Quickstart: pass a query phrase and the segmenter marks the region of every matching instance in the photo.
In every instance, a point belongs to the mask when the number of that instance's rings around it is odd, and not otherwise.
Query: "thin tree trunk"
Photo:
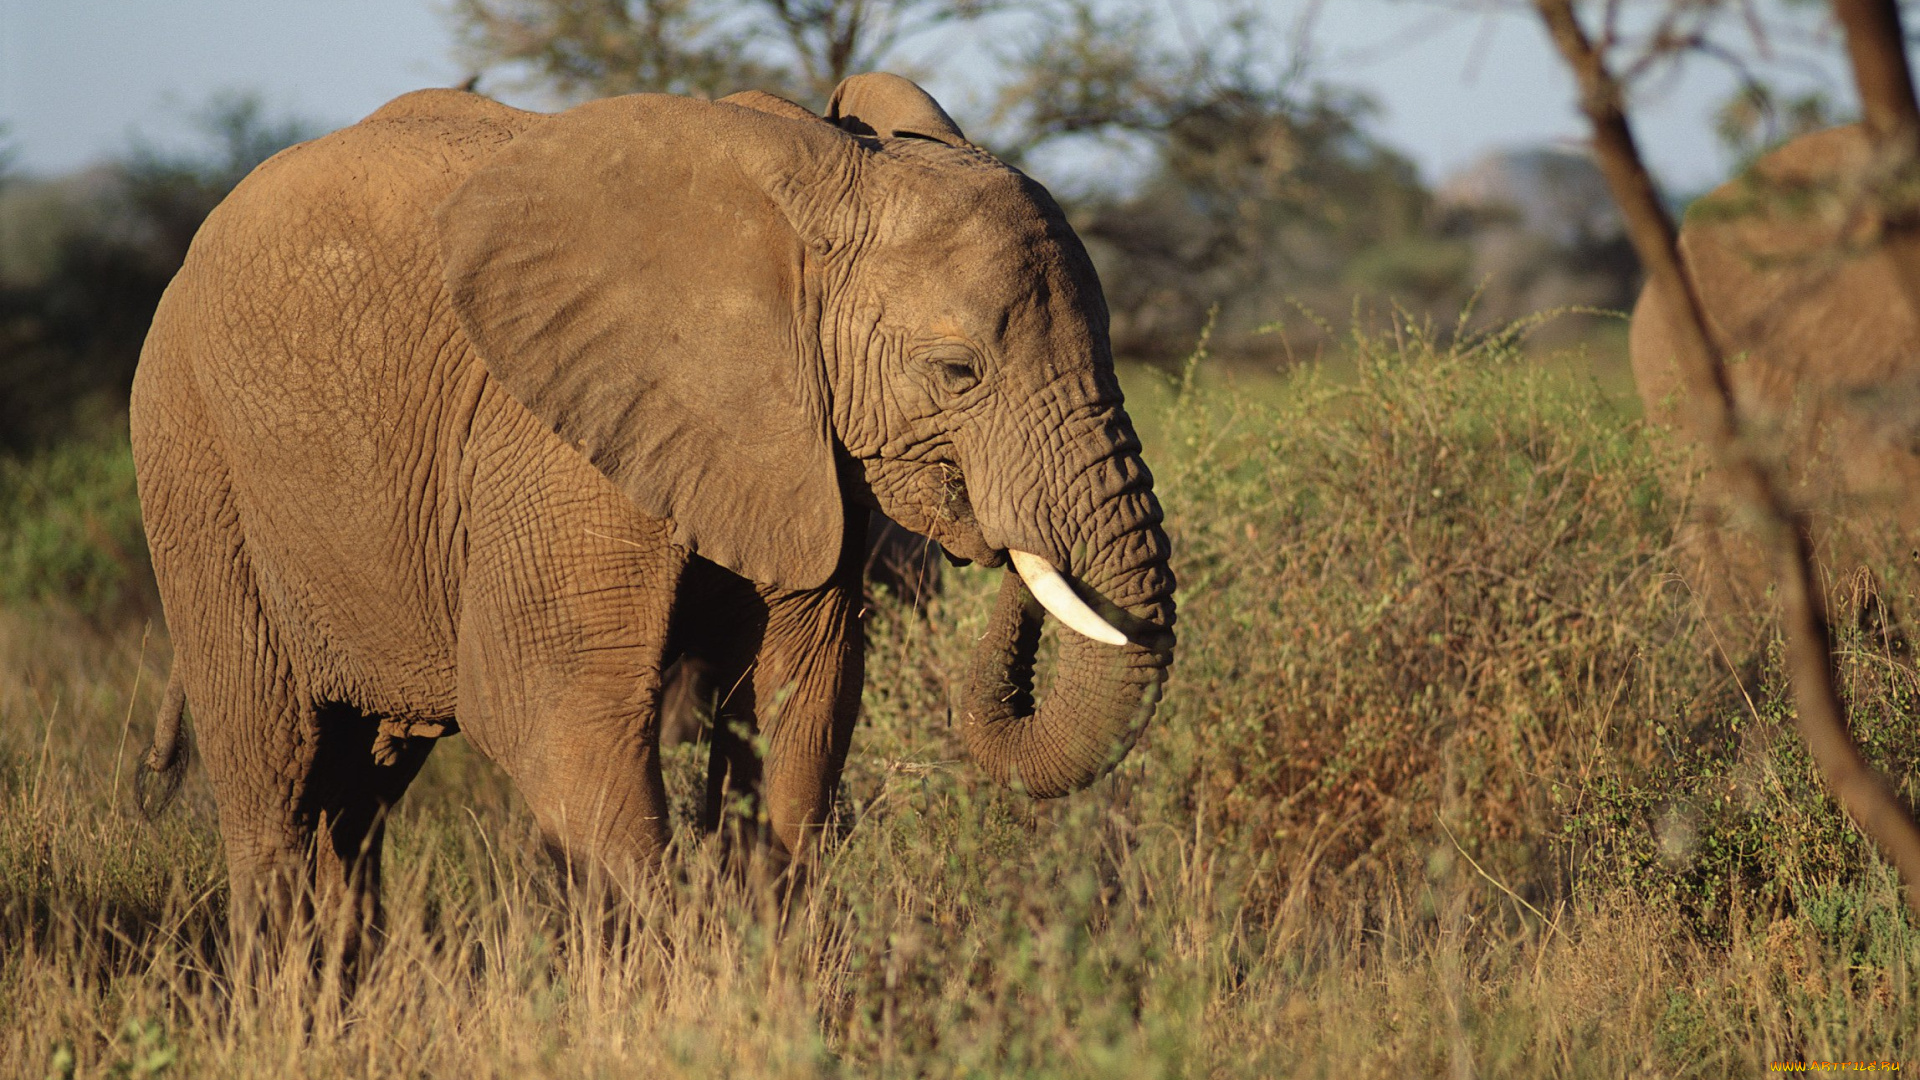
[[[1916,103],[1896,0],[1833,0],[1833,9],[1845,35],[1849,57],[1861,101],[1863,120],[1876,143],[1902,138],[1910,144],[1920,136],[1920,104]]]
[[[1789,512],[1775,479],[1741,440],[1722,355],[1709,334],[1697,291],[1682,264],[1674,225],[1660,202],[1629,130],[1620,87],[1577,19],[1570,0],[1535,0],[1535,5],[1563,57],[1578,78],[1582,109],[1593,128],[1595,156],[1620,209],[1651,288],[1660,292],[1675,322],[1676,362],[1686,393],[1684,413],[1741,515],[1751,519],[1773,563],[1780,591],[1788,667],[1799,730],[1824,778],[1844,809],[1889,856],[1906,886],[1908,904],[1920,915],[1920,832],[1908,810],[1864,760],[1850,735],[1836,688],[1824,598],[1814,576],[1805,525]],[[1860,8],[1860,20],[1875,19],[1882,33],[1889,16],[1898,42],[1898,21],[1890,0],[1835,0],[1836,8]],[[1861,84],[1893,96],[1885,49],[1876,49]],[[1904,120],[1889,100],[1868,108],[1886,110],[1894,129],[1920,131],[1920,124],[1901,128],[1915,118],[1911,87],[1907,87]],[[1904,54],[1899,59],[1900,80],[1906,79]]]
[[[1920,314],[1920,103],[1916,103],[1897,0],[1833,0],[1833,11],[1843,30],[1861,104],[1863,122],[1874,150],[1873,194],[1877,199],[1881,229],[1880,242],[1902,278],[1899,283],[1913,311]]]

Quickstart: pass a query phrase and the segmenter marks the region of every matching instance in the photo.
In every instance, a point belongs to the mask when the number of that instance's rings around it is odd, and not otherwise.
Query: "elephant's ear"
[[[842,510],[829,427],[826,378],[820,354],[816,297],[806,282],[808,220],[830,219],[854,139],[817,120],[804,122],[728,106],[649,94],[593,102],[546,120],[502,148],[446,199],[437,212],[445,279],[457,317],[492,375],[519,401],[579,450],[645,513],[671,521],[676,542],[755,581],[798,589],[818,587],[830,577],[841,554]]]
[[[827,120],[856,135],[876,135],[882,137],[918,137],[962,148],[971,147],[958,126],[933,97],[911,80],[888,73],[865,73],[844,79],[832,94],[826,113]]]

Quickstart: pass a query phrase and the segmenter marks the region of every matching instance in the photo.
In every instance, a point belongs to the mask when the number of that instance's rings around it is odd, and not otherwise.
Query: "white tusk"
[[[1043,608],[1068,627],[1088,638],[1108,645],[1121,646],[1128,643],[1127,637],[1093,610],[1076,594],[1060,572],[1041,556],[1016,549],[1009,549],[1009,555],[1014,568]]]

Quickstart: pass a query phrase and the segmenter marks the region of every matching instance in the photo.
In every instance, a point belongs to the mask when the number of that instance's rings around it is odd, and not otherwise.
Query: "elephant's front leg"
[[[837,581],[820,590],[768,596],[768,627],[753,675],[757,718],[766,751],[763,778],[765,811],[777,851],[787,858],[805,859],[831,812],[858,711],[864,675],[864,639],[859,616],[859,581],[856,573],[850,583]]]
[[[578,454],[532,427],[532,418],[510,413],[499,427],[478,427],[469,454],[480,474],[519,479],[474,486],[466,519],[467,558],[460,602],[458,718],[468,740],[511,774],[551,850],[571,875],[606,874],[617,882],[632,879],[655,866],[670,837],[657,742],[660,677],[675,591],[687,561],[687,553],[671,543],[666,523],[640,516]]]
[[[790,591],[755,585],[702,560],[694,560],[680,589],[678,637],[702,680],[696,693],[713,704],[711,760],[701,826],[708,831],[757,821],[777,868],[806,851],[831,811],[859,703],[863,674],[863,638],[859,618],[865,511],[848,512],[845,553],[831,581],[816,590]]]

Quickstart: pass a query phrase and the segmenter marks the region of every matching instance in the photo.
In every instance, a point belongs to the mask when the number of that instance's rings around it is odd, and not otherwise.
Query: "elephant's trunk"
[[[987,631],[976,650],[961,694],[962,733],[973,757],[997,780],[1039,798],[1059,797],[1088,786],[1125,756],[1154,713],[1172,656],[1172,632],[1103,603],[1104,615],[1127,632],[1127,644],[1109,645],[1069,630],[1061,631],[1055,675],[1044,700],[1035,705],[1033,680],[1035,659],[1044,612],[1019,576],[1010,571],[1006,576]],[[1171,626],[1172,596],[1152,596],[1147,607]],[[1170,595],[1171,577],[1157,574]]]

